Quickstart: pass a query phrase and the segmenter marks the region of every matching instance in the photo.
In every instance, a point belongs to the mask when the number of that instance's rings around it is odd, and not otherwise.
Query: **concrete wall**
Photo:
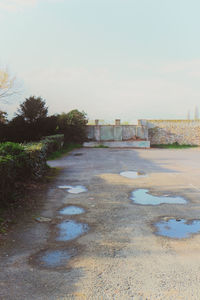
[[[88,135],[88,139],[92,141],[123,141],[140,139],[141,140],[148,140],[148,130],[145,126],[131,125],[88,125],[87,128]]]
[[[200,145],[200,120],[139,120],[139,124],[147,127],[149,132],[149,139],[152,145],[153,144],[169,144],[177,142],[181,144]]]

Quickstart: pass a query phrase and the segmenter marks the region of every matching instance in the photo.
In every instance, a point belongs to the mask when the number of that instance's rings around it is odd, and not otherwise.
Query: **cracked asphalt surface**
[[[200,219],[200,152],[198,148],[193,149],[177,150],[151,149],[147,150],[125,149],[82,149],[72,151],[68,156],[48,163],[53,167],[58,167],[62,168],[61,172],[44,193],[41,197],[41,204],[38,210],[39,216],[50,218],[51,222],[38,223],[31,217],[23,218],[8,235],[6,243],[0,247],[0,299],[10,300],[26,300],[104,299],[200,299],[200,233],[186,239],[178,240],[155,235],[153,223],[163,217],[170,217],[191,219]],[[188,201],[187,205],[179,204],[163,204],[156,206],[143,206],[135,204],[129,199],[132,191],[139,188],[145,188],[158,195],[177,195],[185,197]],[[58,235],[57,226],[63,220],[73,220],[89,225],[89,231],[74,240],[66,242],[55,241]],[[70,260],[59,267],[49,268],[41,263],[39,258],[47,250],[67,250],[72,256]],[[59,214],[59,210],[68,205],[75,205],[85,209],[85,213],[77,216],[64,216]],[[83,185],[89,190],[85,193],[71,194],[66,190],[57,188],[63,185]],[[145,171],[149,176],[135,179],[129,179],[118,175],[123,171]]]

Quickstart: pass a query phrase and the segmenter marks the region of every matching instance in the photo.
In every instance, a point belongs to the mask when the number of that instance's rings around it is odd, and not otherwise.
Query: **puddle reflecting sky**
[[[127,178],[134,179],[138,178],[147,177],[147,173],[146,175],[144,172],[128,171],[123,171],[125,172],[121,172],[120,175]]]
[[[64,185],[62,186],[58,186],[59,189],[67,189],[69,193],[76,194],[83,193],[81,192],[86,192],[88,191],[87,188],[81,185],[75,186]]]
[[[84,213],[85,211],[83,208],[75,206],[70,206],[66,207],[60,210],[59,213],[63,215],[76,215]]]
[[[47,250],[40,258],[40,264],[41,262],[43,266],[48,267],[60,267],[65,265],[69,260],[72,256],[72,254],[65,250]]]
[[[86,224],[82,223],[77,223],[76,221],[70,220],[68,221],[64,221],[60,224],[57,225],[58,229],[60,230],[59,235],[56,240],[59,241],[67,241],[72,240],[76,238],[84,233],[88,232],[89,228],[90,227]]]
[[[155,223],[154,225],[156,228],[157,229],[156,234],[172,238],[176,238],[180,239],[182,238],[186,238],[190,237],[191,234],[198,233],[200,232],[200,220],[194,220],[190,222],[184,219],[170,219],[166,221],[163,221],[165,220]]]
[[[140,189],[133,191],[131,194],[131,198],[130,198],[134,203],[142,205],[151,205],[168,204],[186,204],[187,202],[183,197],[175,196],[174,197],[170,196],[155,196],[148,193],[150,191],[146,189]]]

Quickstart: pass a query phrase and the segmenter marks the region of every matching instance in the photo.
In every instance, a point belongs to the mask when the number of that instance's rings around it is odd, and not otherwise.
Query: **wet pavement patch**
[[[130,198],[135,204],[146,205],[152,205],[169,204],[186,204],[187,202],[183,197],[177,196],[157,196],[151,195],[147,189],[140,189],[133,191]]]
[[[88,232],[89,228],[90,227],[86,224],[82,223],[77,223],[76,221],[70,220],[68,221],[64,221],[61,223],[57,225],[57,227],[59,230],[59,236],[55,239],[58,241],[69,241],[74,239],[78,237],[87,232]]]
[[[59,189],[65,189],[70,193],[74,194],[78,194],[83,192],[87,192],[88,191],[87,188],[81,185],[74,186],[64,185],[62,186],[58,186]]]
[[[132,179],[147,177],[147,174],[143,172],[139,172],[138,170],[138,172],[134,171],[123,171],[125,172],[121,172],[120,175],[127,178]]]
[[[84,213],[85,211],[84,209],[80,207],[74,206],[70,205],[72,206],[68,206],[60,210],[59,213],[63,215],[78,215]]]
[[[39,262],[40,266],[42,266],[48,268],[55,268],[66,267],[66,266],[68,262],[72,257],[76,255],[76,251],[74,250],[47,250],[42,252],[41,252],[37,258],[36,261],[37,265]]]
[[[189,238],[192,234],[199,233],[200,233],[200,220],[194,220],[190,221],[183,219],[169,219],[166,221],[167,220],[162,220],[154,224],[156,230],[155,234],[171,238],[178,238],[176,239]]]
[[[74,154],[74,156],[82,156],[84,154],[82,153],[78,153]]]

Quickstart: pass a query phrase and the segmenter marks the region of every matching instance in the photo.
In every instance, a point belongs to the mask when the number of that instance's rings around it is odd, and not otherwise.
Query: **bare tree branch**
[[[17,88],[16,81],[16,77],[12,77],[6,69],[0,69],[0,100],[3,99],[7,98],[19,93],[19,89]]]

